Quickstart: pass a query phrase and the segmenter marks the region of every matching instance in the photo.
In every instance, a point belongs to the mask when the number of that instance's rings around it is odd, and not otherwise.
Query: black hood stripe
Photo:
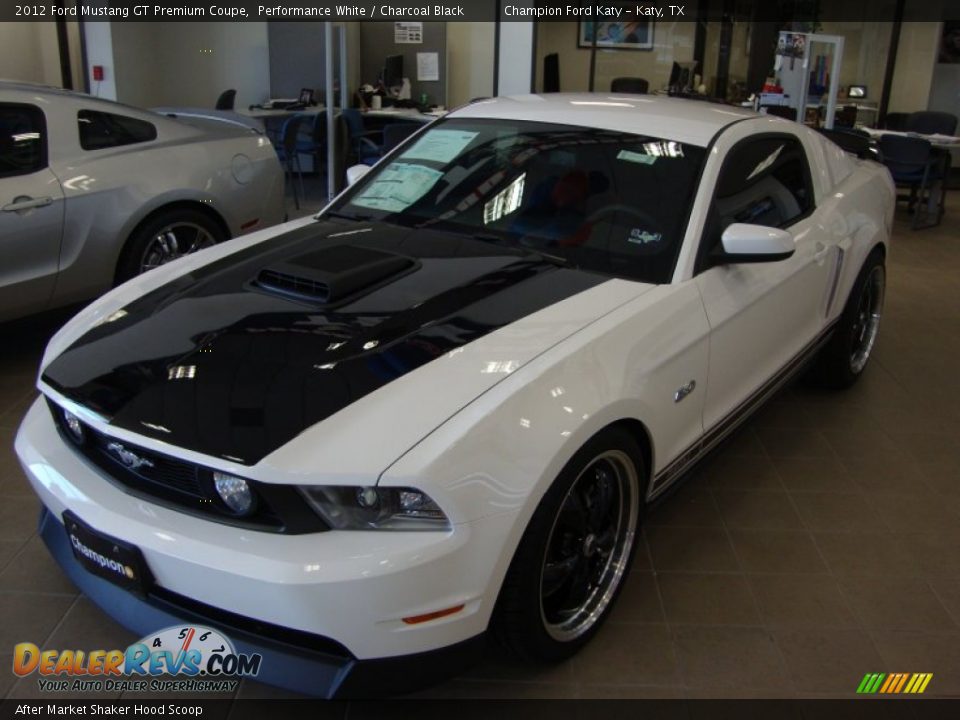
[[[124,317],[91,329],[45,368],[42,380],[66,397],[109,418],[112,425],[208,455],[253,465],[309,427],[404,374],[506,325],[605,281],[606,276],[558,267],[534,255],[451,234],[381,225],[366,233],[335,236],[346,227],[338,222],[319,222],[234,253],[175,280],[128,304]],[[280,292],[257,282],[266,268],[281,268],[300,293]],[[308,295],[324,282],[326,287],[348,287],[350,296],[336,303],[311,302]],[[410,262],[390,263],[383,255],[401,256]],[[386,278],[383,269],[395,266],[404,270]],[[368,261],[381,270],[370,271],[356,264]]]

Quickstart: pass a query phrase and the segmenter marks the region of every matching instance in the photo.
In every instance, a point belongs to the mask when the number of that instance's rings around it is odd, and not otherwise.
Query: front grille
[[[48,398],[48,404],[55,423],[66,443],[100,470],[113,482],[132,494],[145,497],[180,510],[223,523],[257,530],[293,534],[322,531],[328,528],[292,486],[266,484],[248,480],[257,498],[255,511],[250,515],[239,517],[221,501],[215,489],[211,469],[108,436],[82,422],[85,440],[79,444],[67,429],[62,410]]]

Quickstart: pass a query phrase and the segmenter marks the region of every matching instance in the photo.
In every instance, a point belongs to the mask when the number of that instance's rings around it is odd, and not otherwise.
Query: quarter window
[[[0,104],[0,177],[9,177],[34,173],[46,167],[46,147],[44,115],[40,109],[33,106],[13,104]]]
[[[96,150],[117,147],[151,141],[157,138],[156,128],[152,123],[121,115],[81,109],[78,113],[78,128],[81,148],[85,150]]]
[[[721,172],[715,195],[715,208],[721,233],[729,225],[736,222],[783,228],[806,216],[813,206],[809,169],[802,145],[795,139],[782,136],[773,136],[749,140],[735,147],[726,162]]]

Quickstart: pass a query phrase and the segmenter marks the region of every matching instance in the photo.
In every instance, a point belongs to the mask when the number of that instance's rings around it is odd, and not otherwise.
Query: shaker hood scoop
[[[111,425],[209,455],[252,465],[314,424],[420,366],[535,312],[608,280],[605,276],[556,266],[540,257],[453,234],[387,225],[349,226],[333,221],[322,221],[238,251],[175,280],[130,303],[121,318],[95,326],[46,366],[41,380],[59,393],[107,418]]]

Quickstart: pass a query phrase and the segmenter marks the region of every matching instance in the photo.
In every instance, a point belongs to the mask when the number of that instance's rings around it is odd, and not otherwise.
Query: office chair
[[[352,148],[359,163],[373,166],[383,155],[383,131],[367,131],[364,127],[362,116],[359,110],[351,108],[342,110],[342,117],[348,128]],[[380,142],[375,142],[375,137]]]
[[[215,109],[220,110],[227,110],[229,111],[234,109],[236,94],[236,89],[229,89],[220,94],[216,102]]]
[[[882,125],[883,129],[886,129],[894,131],[906,131],[906,124],[909,114],[895,112],[893,113],[888,113],[884,118]]]
[[[545,56],[543,62],[543,93],[555,93],[560,91],[559,58],[559,53],[552,53]]]
[[[308,116],[301,114],[295,114],[286,119],[282,126],[280,134],[280,142],[276,149],[278,157],[284,167],[285,177],[290,179],[296,209],[301,209],[296,184],[294,180],[294,172],[298,176],[300,187],[300,195],[304,195],[302,172],[297,145],[301,126]]]
[[[298,155],[312,155],[315,172],[321,167],[326,157],[327,117],[325,111],[312,114],[312,122],[305,122],[311,116],[305,115],[305,120],[301,125],[296,144]]]
[[[618,77],[611,81],[610,91],[614,93],[643,94],[647,94],[649,90],[649,83],[646,79],[633,77]]]
[[[883,158],[883,162],[890,172],[896,186],[909,189],[909,195],[898,195],[896,200],[907,200],[908,210],[913,213],[912,229],[932,227],[940,223],[944,210],[945,191],[944,182],[945,161],[943,156],[934,152],[930,142],[921,138],[892,135],[882,135],[878,143]],[[939,202],[934,202],[933,188],[936,184],[939,190]],[[921,225],[920,217],[923,213],[926,222]],[[931,211],[935,213],[934,219],[930,220]],[[926,207],[921,214],[919,206]]]
[[[857,118],[858,110],[856,105],[846,105],[838,107],[835,112],[834,125],[835,128],[854,128]]]
[[[957,117],[947,112],[927,111],[913,112],[906,118],[905,131],[923,134],[929,134],[954,135],[957,127]]]

